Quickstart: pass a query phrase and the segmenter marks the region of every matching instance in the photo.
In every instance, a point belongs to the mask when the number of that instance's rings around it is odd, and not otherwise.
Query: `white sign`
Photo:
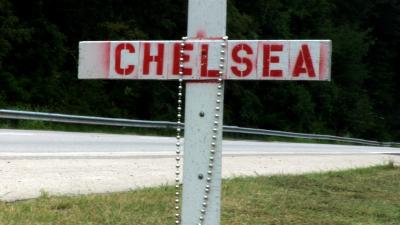
[[[326,40],[228,40],[225,58],[225,71],[223,79],[234,80],[310,80],[323,81],[330,80],[331,54],[331,41]],[[80,79],[179,79],[180,47],[181,41],[84,41],[79,43],[79,64],[78,75]],[[186,41],[183,57],[184,61],[184,71],[183,80],[205,80],[216,79],[218,75],[221,40],[205,40],[193,39]]]

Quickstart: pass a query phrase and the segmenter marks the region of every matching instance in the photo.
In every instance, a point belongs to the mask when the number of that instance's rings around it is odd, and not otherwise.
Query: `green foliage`
[[[7,0],[0,0],[0,63],[6,55],[12,50],[13,44],[22,42],[30,39],[30,34],[29,29],[24,28],[20,25],[18,17],[14,15],[12,10],[11,5]],[[3,64],[1,63],[0,66]]]
[[[331,39],[333,44],[332,63],[332,83],[289,82],[227,82],[225,102],[225,124],[294,131],[334,134],[382,140],[400,140],[400,91],[399,61],[400,23],[400,2],[393,0],[352,0],[348,1],[334,0],[254,0],[250,1],[228,0],[228,13],[227,32],[231,39]],[[112,1],[106,0],[34,0],[30,1],[16,0],[0,0],[0,107],[10,108],[15,107],[45,109],[56,112],[131,118],[173,120],[175,116],[176,84],[172,82],[127,81],[81,81],[76,78],[78,42],[84,40],[177,39],[186,33],[187,1],[183,0]]]

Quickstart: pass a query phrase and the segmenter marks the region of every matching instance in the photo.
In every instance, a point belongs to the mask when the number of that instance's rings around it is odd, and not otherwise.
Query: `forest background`
[[[356,137],[385,141],[400,141],[400,48],[400,1],[394,0],[228,0],[228,21],[227,34],[230,39],[331,39],[333,47],[332,60],[332,82],[288,82],[283,81],[243,82],[227,81],[226,87],[224,124],[249,127]],[[0,0],[0,108],[29,110],[85,115],[160,120],[175,120],[176,110],[177,84],[173,81],[88,81],[77,79],[78,42],[85,40],[177,40],[186,34],[187,0],[30,0]]]

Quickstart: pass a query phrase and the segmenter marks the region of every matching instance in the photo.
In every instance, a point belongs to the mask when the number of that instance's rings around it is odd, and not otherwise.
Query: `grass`
[[[223,182],[222,225],[229,225],[348,225],[400,225],[400,168],[389,164],[384,166],[338,172],[292,176],[252,177],[228,179]],[[49,224],[60,225],[100,224],[109,225],[136,224],[144,225],[173,224],[173,187],[165,186],[157,188],[150,188],[122,193],[68,197],[51,197],[44,193],[41,198],[13,203],[0,203],[0,224],[31,225],[45,225]]]

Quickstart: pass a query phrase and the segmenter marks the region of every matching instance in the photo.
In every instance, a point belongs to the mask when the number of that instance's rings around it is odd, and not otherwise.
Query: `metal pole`
[[[206,184],[205,178],[208,170],[209,152],[210,146],[212,139],[212,134],[217,87],[217,83],[192,82],[188,81],[186,85],[185,106],[184,160],[183,177],[182,218],[182,225],[191,225],[198,224],[204,196],[204,188]],[[189,38],[224,37],[226,30],[226,14],[227,4],[226,0],[189,0],[188,19],[188,29],[187,34]],[[222,136],[223,112],[221,108],[219,122],[216,153],[214,159],[213,175],[211,185],[206,215],[202,224],[205,225],[220,225],[221,203],[221,164]],[[221,105],[223,105],[223,98],[221,98]]]

